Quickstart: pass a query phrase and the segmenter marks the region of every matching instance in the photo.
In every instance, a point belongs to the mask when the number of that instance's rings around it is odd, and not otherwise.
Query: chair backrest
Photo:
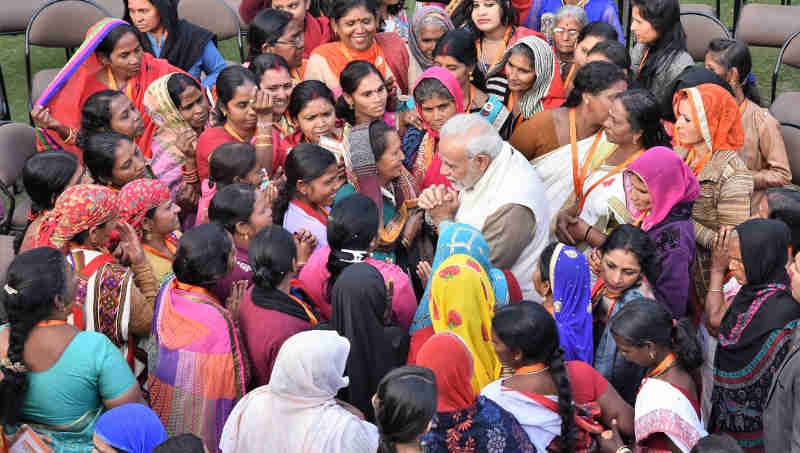
[[[199,26],[205,28],[215,34],[217,40],[224,40],[239,36],[241,32],[239,19],[237,14],[222,0],[181,0],[178,6],[178,17]]]
[[[695,61],[703,61],[710,42],[715,39],[720,38],[730,38],[730,34],[725,26],[718,19],[711,15],[701,12],[693,11],[681,12],[681,21],[687,36],[687,43],[689,53]]]
[[[777,88],[778,76],[782,65],[785,64],[795,68],[800,68],[800,37],[800,30],[789,37],[781,48],[772,74],[771,101],[774,102]]]
[[[111,13],[103,7],[91,0],[52,0],[43,6],[31,16],[26,29],[26,53],[29,53],[30,45],[58,48],[77,48],[83,42],[90,27],[105,17],[110,17]]]
[[[224,0],[224,1],[236,14],[239,20],[241,28],[246,28],[248,24],[245,24],[240,15],[239,16],[239,11],[242,0]]]
[[[2,14],[0,14],[0,34],[20,34],[24,33],[29,20],[33,13],[41,6],[47,2],[47,0],[7,0],[2,2]]]
[[[20,177],[26,160],[36,152],[36,137],[34,128],[26,124],[20,123],[4,123],[0,128],[0,182],[8,186],[16,182]]]
[[[792,184],[800,185],[800,125],[796,125],[789,123],[781,123],[780,128],[783,139],[785,144],[791,171],[793,175],[792,180]]]
[[[94,0],[97,4],[101,6],[110,12],[110,17],[119,18],[123,18],[125,12],[125,8],[123,0]]]
[[[742,40],[749,45],[780,48],[791,35],[797,31],[800,20],[800,8],[793,6],[787,6],[770,4],[748,3],[742,8],[735,33],[737,39]]]

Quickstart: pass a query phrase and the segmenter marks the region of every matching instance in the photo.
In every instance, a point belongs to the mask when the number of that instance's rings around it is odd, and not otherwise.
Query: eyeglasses
[[[277,39],[276,44],[281,44],[294,47],[299,49],[304,47],[304,38],[305,37],[301,36],[299,37],[293,41],[286,41],[278,40]]]
[[[575,38],[580,34],[579,30],[575,30],[573,29],[567,30],[563,28],[559,27],[555,27],[551,30],[554,34],[558,34],[560,35],[566,33],[569,38]]]

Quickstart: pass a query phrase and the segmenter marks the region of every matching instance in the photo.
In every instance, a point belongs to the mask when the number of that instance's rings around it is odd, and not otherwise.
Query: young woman
[[[205,87],[213,86],[220,71],[226,67],[226,62],[214,44],[215,37],[213,33],[203,28],[178,18],[177,4],[169,0],[123,0],[125,11],[123,19],[136,27],[142,50],[158,58],[163,58],[173,65],[185,71],[197,80],[201,80],[201,75],[205,76],[202,80]]]
[[[404,94],[408,93],[409,85],[408,49],[404,41],[396,33],[377,33],[378,25],[378,14],[377,3],[369,0],[336,0],[331,10],[331,27],[335,34],[339,36],[339,42],[323,44],[314,49],[308,61],[305,76],[306,80],[320,80],[333,90],[339,86],[341,73],[350,61],[362,60],[374,65],[380,73],[383,79],[388,81],[389,91],[393,91],[395,86]]]
[[[655,147],[642,154],[629,166],[624,175],[628,211],[642,230],[646,231],[653,244],[660,264],[660,275],[653,284],[656,300],[665,306],[677,320],[685,315],[690,298],[692,271],[696,245],[691,215],[693,204],[699,194],[699,183],[687,166],[673,150],[665,147]]]
[[[338,160],[344,149],[341,143],[343,134],[344,122],[337,120],[335,113],[336,104],[333,93],[326,85],[319,81],[313,80],[300,82],[292,91],[287,110],[289,118],[296,125],[294,133],[279,141],[275,151],[287,156],[292,148],[300,143],[306,142],[322,146],[335,154]]]
[[[413,91],[417,111],[422,119],[425,134],[420,140],[418,132],[410,131],[404,136],[403,145],[405,157],[405,164],[410,172],[414,175],[416,185],[420,191],[433,185],[444,185],[451,188],[450,182],[440,172],[442,161],[438,154],[439,131],[446,121],[457,114],[464,111],[463,97],[460,86],[454,76],[446,69],[434,66],[430,68],[423,73],[416,82]]]
[[[437,385],[434,374],[430,369],[413,366],[404,366],[391,371],[379,382],[377,391],[372,401],[376,417],[376,424],[381,435],[378,453],[393,453],[401,451],[412,453],[423,453],[422,438],[430,429],[431,420],[436,413]],[[429,451],[426,443],[424,451]]]
[[[689,453],[699,439],[708,435],[701,421],[700,389],[693,376],[703,362],[701,347],[697,339],[695,326],[688,317],[677,321],[664,306],[648,299],[638,299],[625,306],[611,319],[609,328],[620,352],[625,358],[647,370],[647,375],[637,392],[634,419],[636,447],[645,451]],[[599,443],[619,449],[623,445],[619,436],[607,443],[601,435]]]
[[[24,230],[15,240],[15,247],[17,255],[31,249],[35,240],[35,235],[45,215],[54,208],[57,197],[68,188],[78,184],[87,184],[91,182],[91,178],[74,154],[61,150],[38,152],[26,161],[22,171],[23,185],[31,200],[31,208],[28,214],[29,222]]]
[[[682,157],[700,182],[700,194],[693,207],[692,216],[697,244],[695,274],[695,285],[698,300],[704,300],[709,286],[711,262],[711,251],[715,234],[723,227],[733,227],[745,221],[751,214],[751,201],[753,189],[753,177],[738,153],[744,142],[744,135],[736,102],[728,92],[715,84],[703,84],[696,87],[682,90],[675,96],[674,111],[678,120],[675,125],[676,152]]]
[[[397,324],[407,330],[417,306],[417,299],[412,282],[408,274],[397,265],[371,258],[370,255],[377,243],[376,236],[379,230],[380,221],[377,205],[369,198],[360,194],[352,194],[335,204],[328,218],[326,237],[329,245],[320,247],[313,253],[299,274],[299,279],[304,289],[315,301],[324,319],[330,319],[331,314],[330,297],[332,288],[342,271],[353,263],[365,262],[376,268],[387,281],[393,281],[394,289],[392,304],[392,315]]]
[[[250,392],[236,404],[225,425],[221,441],[221,452],[226,453],[257,451],[268,445],[277,451],[298,452],[375,453],[379,447],[379,435],[375,426],[363,420],[363,414],[351,406],[337,399],[337,392],[351,385],[345,370],[351,346],[348,340],[331,331],[314,330],[298,333],[286,340],[278,353],[269,383]]]
[[[158,445],[167,440],[167,434],[161,421],[155,412],[146,405],[139,403],[128,403],[105,412],[98,420],[95,426],[94,439],[95,451],[101,452],[122,451],[133,453],[150,453]]]
[[[751,208],[753,214],[765,196],[766,189],[783,186],[791,183],[791,171],[784,142],[781,134],[779,122],[766,109],[761,107],[761,100],[752,70],[752,61],[747,45],[742,41],[719,38],[710,42],[705,58],[705,65],[730,84],[734,91],[734,96],[739,107],[744,135],[744,143],[739,151],[740,156],[752,173],[754,186]]]
[[[97,185],[76,185],[64,191],[57,200],[54,208],[44,218],[36,234],[35,247],[49,246],[66,252],[78,278],[78,290],[70,321],[77,329],[102,332],[119,348],[136,375],[143,371],[144,365],[134,353],[138,339],[149,336],[153,315],[153,304],[158,290],[154,275],[137,235],[129,225],[117,222],[118,194],[109,188]],[[130,262],[130,267],[123,266],[108,252],[107,247],[115,230],[120,234],[119,248]]]
[[[208,209],[217,191],[231,184],[240,183],[250,184],[254,187],[260,187],[263,181],[263,173],[258,165],[256,153],[254,147],[250,144],[238,142],[231,142],[220,145],[212,154],[209,163],[209,177],[204,179],[201,187],[202,195],[198,202],[196,224],[208,223]]]
[[[269,53],[281,56],[286,62],[289,67],[290,76],[298,84],[302,79],[305,69],[303,29],[292,25],[293,16],[290,12],[268,8],[258,13],[248,27],[249,53],[249,61],[253,61],[260,55]]]
[[[279,138],[285,138],[293,133],[295,128],[286,113],[290,96],[295,83],[290,74],[291,69],[284,58],[275,54],[268,53],[257,56],[252,62],[250,68],[254,74],[259,85],[259,89],[266,91],[272,106],[273,137],[273,143],[277,142]]]
[[[164,60],[156,58],[143,51],[134,27],[122,20],[106,18],[91,27],[87,33],[87,38],[81,46],[81,52],[76,52],[34,105],[31,116],[41,128],[46,129],[47,141],[55,147],[66,149],[80,156],[80,152],[76,147],[77,129],[80,123],[80,110],[89,96],[99,91],[107,89],[123,91],[138,111],[144,112],[143,100],[146,90],[152,82],[166,74],[183,71]],[[150,147],[155,127],[148,114],[142,113],[144,132],[136,139],[146,158],[151,156]],[[65,127],[54,130],[59,125]]]
[[[18,255],[11,263],[4,288],[0,292],[10,322],[0,327],[0,417],[7,432],[14,433],[24,422],[52,441],[50,448],[57,452],[66,451],[89,453],[94,447],[92,440],[95,424],[102,411],[132,402],[143,402],[138,384],[123,357],[107,337],[99,332],[85,332],[67,323],[77,290],[77,279],[72,267],[60,252],[48,247],[40,247]]]
[[[163,77],[152,83],[145,93],[144,106],[152,114],[153,121],[158,128],[151,143],[152,159],[150,165],[155,177],[167,185],[173,200],[178,199],[178,193],[185,191],[190,192],[195,205],[200,193],[200,180],[197,170],[196,151],[197,139],[204,132],[209,116],[209,105],[200,85],[193,79],[185,74],[174,73]],[[195,212],[195,206],[185,206],[188,212]]]
[[[577,170],[568,164],[577,154],[577,161],[582,162],[590,152],[604,142],[603,125],[608,117],[613,97],[628,88],[624,72],[612,64],[598,62],[586,65],[577,72],[573,89],[564,106],[554,110],[541,112],[522,124],[512,137],[510,143],[532,161],[533,166],[547,189],[546,193],[552,213],[557,213],[575,189],[574,175]]]
[[[585,62],[604,61],[614,64],[628,73],[629,77],[629,85],[631,85],[630,70],[630,55],[626,47],[616,40],[606,40],[598,42],[587,54]]]
[[[594,359],[592,329],[591,302],[591,282],[589,266],[585,256],[574,248],[554,241],[543,250],[533,277],[535,289],[542,296],[544,308],[554,317],[559,333],[560,343],[565,355],[565,360],[580,360],[591,365]]]
[[[96,182],[110,188],[115,191],[119,191],[124,185],[134,180],[149,177],[149,171],[145,159],[136,143],[127,136],[114,132],[101,132],[91,135],[86,141],[84,155],[84,161],[91,175]]]
[[[464,108],[464,113],[479,113],[491,123],[505,140],[511,135],[512,122],[510,113],[501,100],[494,96],[490,96],[476,86],[484,84],[482,76],[480,83],[476,80],[477,51],[474,44],[472,35],[465,30],[453,30],[448,32],[437,42],[433,52],[435,64],[448,70],[456,79],[461,89],[462,96],[466,97]],[[424,131],[417,134],[420,140]]]
[[[319,146],[308,143],[301,143],[294,148],[287,158],[285,166],[286,180],[278,195],[273,208],[273,223],[281,225],[294,234],[302,229],[311,233],[317,241],[317,248],[327,245],[326,225],[328,221],[329,209],[341,184],[336,159],[332,153]]]
[[[552,18],[552,25],[549,29],[545,27],[545,34],[553,45],[559,66],[559,71],[565,87],[570,85],[577,69],[574,63],[574,56],[578,38],[583,27],[587,25],[589,21],[586,13],[580,6],[570,5],[565,5],[557,10]]]
[[[556,235],[564,242],[577,244],[586,243],[593,247],[599,246],[613,227],[623,223],[635,223],[636,219],[631,217],[625,205],[626,193],[623,179],[624,171],[638,157],[655,146],[670,146],[670,139],[661,122],[660,109],[653,95],[648,90],[629,90],[614,96],[604,128],[606,139],[594,152],[590,151],[579,167],[573,167],[573,178],[577,175],[577,185],[565,206],[559,213],[556,223]]]
[[[536,449],[527,437],[519,423],[514,416],[492,400],[478,394],[471,385],[473,356],[463,340],[451,331],[436,334],[428,340],[420,351],[417,360],[419,365],[433,371],[438,392],[435,417],[430,430],[423,438],[427,453],[449,453],[471,448],[482,451],[533,453]]]
[[[181,235],[179,214],[180,208],[171,201],[168,189],[161,181],[150,179],[139,179],[126,184],[118,194],[118,203],[120,207],[119,220],[128,224],[134,229],[141,240],[143,249],[154,272],[158,288],[173,276],[172,265],[179,240]]]
[[[592,312],[594,319],[593,331],[595,346],[594,366],[619,392],[626,401],[633,404],[639,383],[644,375],[643,368],[624,359],[618,349],[608,328],[608,321],[631,301],[643,297],[652,298],[651,282],[656,282],[659,274],[655,253],[655,248],[646,233],[631,225],[621,225],[614,230],[591,257],[592,265],[597,274],[597,281],[592,290]]]
[[[337,101],[336,108],[337,117],[343,120],[352,127],[375,120],[380,119],[395,127],[398,125],[395,113],[387,112],[387,104],[390,94],[385,80],[377,68],[369,62],[361,61],[354,61],[347,64],[340,74],[340,86],[342,94]]]
[[[217,453],[224,423],[237,400],[244,396],[250,375],[249,365],[236,322],[240,301],[246,289],[244,282],[238,282],[224,306],[209,291],[216,282],[232,271],[235,249],[229,234],[221,226],[211,224],[198,226],[186,232],[181,238],[174,262],[175,277],[164,286],[159,294],[153,319],[153,332],[158,347],[150,359],[148,386],[150,393],[150,404],[164,423],[168,434],[191,433],[201,437],[210,453]],[[176,361],[187,364],[187,368],[176,373]]]
[[[346,268],[337,279],[331,290],[331,327],[350,341],[351,353],[348,358],[346,372],[351,384],[339,393],[343,400],[353,405],[364,413],[366,419],[370,421],[375,419],[371,404],[371,400],[377,389],[379,381],[389,371],[404,364],[408,353],[408,335],[407,330],[393,323],[391,306],[393,289],[392,281],[385,282],[379,271],[367,263],[356,263]]]
[[[323,320],[317,310],[316,303],[298,287],[295,278],[299,269],[303,267],[311,254],[314,244],[288,232],[279,226],[270,226],[262,229],[253,237],[248,256],[253,271],[252,276],[253,285],[242,301],[240,320],[241,332],[253,365],[254,374],[252,387],[260,386],[268,384],[277,355],[283,343],[294,334],[311,328]]]
[[[558,329],[552,316],[540,304],[525,301],[499,309],[492,320],[492,342],[500,360],[515,373],[511,377],[498,379],[485,387],[481,393],[515,416],[538,451],[548,451],[549,446],[564,451],[572,451],[573,436],[563,434],[571,433],[575,424],[573,402],[577,404],[595,403],[601,410],[600,421],[609,427],[615,418],[620,430],[628,436],[633,433],[633,409],[625,403],[612,385],[588,364],[580,361],[565,361],[563,351],[559,345]]]
[[[411,343],[408,360],[408,364],[414,364],[416,355],[419,349],[435,332],[431,319],[430,302],[432,281],[430,277],[431,271],[439,268],[443,262],[455,255],[467,255],[481,266],[487,274],[491,286],[494,293],[494,303],[497,308],[507,305],[511,301],[516,302],[522,300],[522,294],[518,283],[510,271],[496,268],[491,265],[489,246],[481,232],[469,225],[449,222],[442,222],[439,226],[439,238],[434,258],[431,265],[419,265],[425,272],[418,271],[427,282],[424,294],[416,310],[410,330],[411,336]]]
[[[408,43],[411,55],[409,70],[409,80],[416,81],[420,74],[435,64],[433,52],[439,41],[446,33],[455,28],[448,14],[438,5],[428,5],[415,9],[409,28]]]
[[[501,99],[513,118],[512,132],[523,121],[541,111],[558,107],[564,103],[565,97],[564,90],[553,49],[547,42],[535,35],[522,39],[504,53],[498,62],[487,74],[487,93]]]
[[[414,243],[421,232],[423,214],[414,204],[418,195],[416,182],[413,177],[403,165],[403,156],[400,138],[392,127],[380,120],[375,120],[367,124],[358,126],[351,131],[348,137],[348,150],[345,161],[349,163],[348,174],[348,182],[337,191],[336,203],[354,193],[360,193],[372,199],[378,207],[381,222],[379,227],[377,248],[371,257],[392,263],[397,263],[402,267],[411,271],[415,270],[420,257],[419,243]]]
[[[212,123],[216,126],[206,129],[200,136],[197,143],[197,170],[200,179],[208,178],[209,172],[208,162],[212,153],[220,144],[232,142],[252,143],[255,147],[259,166],[267,170],[271,176],[282,164],[283,157],[273,152],[273,124],[272,99],[266,91],[259,88],[257,79],[249,69],[238,66],[232,66],[223,70],[219,75],[216,86],[218,99],[212,117]]]
[[[518,7],[520,14],[520,23],[533,30],[547,34],[554,27],[558,24],[557,16],[560,9],[565,6],[575,7],[584,10],[588,23],[601,23],[611,30],[616,32],[617,36],[609,39],[619,40],[624,37],[618,13],[616,2],[605,0],[578,1],[574,0],[561,1],[557,0],[546,0],[542,2],[525,2],[526,8]]]
[[[597,21],[590,21],[586,26],[582,28],[578,36],[574,56],[574,63],[579,69],[588,62],[586,60],[590,51],[599,43],[603,41],[617,41],[621,43],[624,39],[624,34],[605,22]],[[571,92],[571,86],[566,86],[567,90]],[[630,69],[629,65],[623,69]]]
[[[279,11],[289,13],[291,21],[288,28],[294,30],[292,33],[297,33],[294,41],[282,43],[281,46],[287,47],[291,46],[299,49],[303,59],[309,58],[313,50],[319,46],[335,39],[328,18],[319,11],[310,11],[311,1],[283,0],[266,1],[262,0],[243,0],[239,9],[240,16],[245,23],[249,24],[248,33],[252,47],[254,31],[258,37],[265,30],[274,30],[269,21],[264,21],[263,12],[267,9],[273,8]],[[258,39],[258,41],[265,42],[268,40]]]
[[[632,68],[641,87],[652,91],[662,109],[662,113],[668,112],[672,104],[672,83],[683,70],[694,63],[687,50],[686,35],[680,19],[680,5],[678,0],[635,0],[633,4],[631,30],[635,37],[636,45],[631,51]]]
[[[239,183],[226,186],[215,193],[208,210],[209,221],[223,227],[232,236],[235,249],[235,265],[228,275],[218,280],[212,291],[218,300],[224,300],[228,297],[235,282],[252,280],[253,271],[248,259],[248,250],[251,244],[251,240],[262,228],[272,225],[272,215],[273,193],[256,189],[253,185]]]

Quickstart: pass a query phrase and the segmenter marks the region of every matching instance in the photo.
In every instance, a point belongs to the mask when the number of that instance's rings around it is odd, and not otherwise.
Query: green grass
[[[24,50],[24,36],[0,36],[0,63],[5,79],[13,120],[23,122],[28,121],[27,92],[25,77]],[[751,51],[753,58],[753,71],[761,89],[762,97],[768,102],[772,70],[776,61],[778,50],[774,49],[752,47]],[[32,53],[32,68],[34,72],[40,69],[62,66],[66,62],[65,53],[62,49],[53,49],[33,48]],[[800,90],[800,79],[798,71],[785,66],[781,71],[781,79],[778,85],[778,92],[786,90]],[[224,57],[228,60],[238,60],[238,52],[235,40],[228,40],[220,43],[220,49]],[[722,0],[721,5],[721,20],[730,28],[733,18],[733,0]],[[702,2],[712,4],[710,0],[692,0],[687,2],[695,3]],[[769,3],[779,3],[778,0],[769,0]],[[761,4],[768,1],[758,0]]]

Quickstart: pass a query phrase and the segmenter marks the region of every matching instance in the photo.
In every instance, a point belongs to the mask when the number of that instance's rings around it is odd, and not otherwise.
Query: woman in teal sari
[[[103,411],[132,402],[143,402],[139,387],[125,359],[107,337],[100,332],[80,331],[66,322],[75,300],[77,277],[62,253],[50,247],[39,247],[17,256],[9,267],[7,284],[0,290],[0,298],[6,306],[10,323],[0,327],[0,420],[6,433],[14,434],[24,422],[38,433],[52,439],[52,450],[56,453],[90,453],[94,448],[92,440],[95,423]]]

